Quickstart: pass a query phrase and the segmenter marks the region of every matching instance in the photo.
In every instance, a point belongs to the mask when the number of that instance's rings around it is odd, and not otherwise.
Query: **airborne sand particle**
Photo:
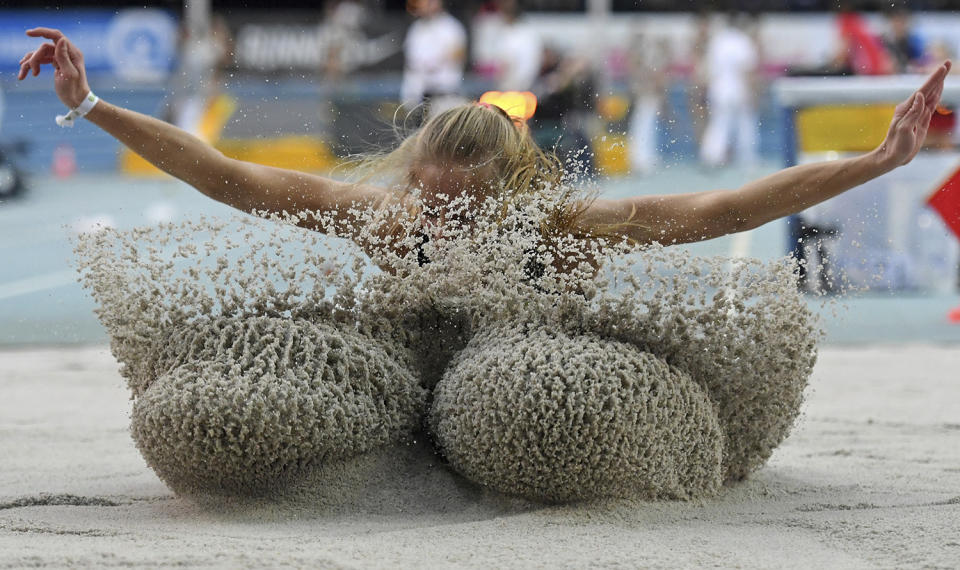
[[[255,218],[205,219],[124,231],[111,228],[79,237],[77,251],[84,284],[92,292],[135,401],[131,433],[148,463],[175,491],[186,494],[267,495],[308,480],[311,473],[358,459],[372,450],[407,444],[425,428],[451,467],[484,487],[536,500],[557,501],[613,496],[690,498],[715,493],[724,481],[740,479],[763,464],[793,426],[816,355],[817,330],[786,261],[694,258],[683,251],[653,247],[637,251],[600,239],[583,240],[531,231],[555,205],[539,197],[508,207],[506,217],[464,215],[470,205],[451,203],[445,230],[416,249],[425,227],[401,215],[397,233],[367,232],[365,250],[406,252],[374,254],[377,271],[355,246],[292,226],[306,216],[269,221]],[[388,217],[381,211],[356,213],[372,229]],[[335,234],[330,218],[315,221]],[[504,208],[491,200],[475,208]],[[591,258],[603,262],[597,276]],[[543,270],[531,275],[531,260]]]

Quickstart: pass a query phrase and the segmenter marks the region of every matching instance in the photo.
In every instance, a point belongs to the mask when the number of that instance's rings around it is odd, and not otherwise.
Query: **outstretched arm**
[[[373,187],[344,183],[318,176],[231,159],[196,137],[163,121],[100,100],[85,117],[160,169],[189,184],[214,199],[245,211],[291,212],[312,211],[332,214],[342,231],[358,231],[348,211],[354,204],[361,207],[378,205],[386,196],[385,191]],[[37,28],[27,31],[27,35],[53,40],[23,57],[19,77],[22,81],[30,72],[37,76],[43,64],[51,64],[55,71],[55,89],[62,102],[71,108],[78,107],[90,90],[87,82],[82,53],[57,29]],[[309,220],[305,224],[313,229],[324,230]]]
[[[735,191],[723,190],[685,194],[635,197],[621,200],[597,200],[586,209],[579,222],[585,231],[615,235],[642,244],[656,241],[665,244],[700,241],[754,228],[778,218],[798,212],[862,184],[912,160],[923,143],[931,117],[939,103],[944,80],[951,66],[949,61],[934,71],[923,86],[909,98],[897,106],[885,140],[877,149],[859,157],[792,167],[747,184]]]

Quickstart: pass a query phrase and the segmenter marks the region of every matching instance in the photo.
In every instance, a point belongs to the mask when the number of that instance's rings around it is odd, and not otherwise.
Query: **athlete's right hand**
[[[43,43],[37,50],[27,53],[20,62],[19,80],[23,80],[31,70],[36,77],[44,64],[52,64],[55,70],[54,77],[55,90],[61,101],[71,109],[78,107],[90,89],[87,81],[82,54],[59,30],[41,27],[25,31],[27,36],[49,39],[54,43]]]

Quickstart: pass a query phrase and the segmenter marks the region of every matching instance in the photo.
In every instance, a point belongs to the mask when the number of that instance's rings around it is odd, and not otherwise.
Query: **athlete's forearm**
[[[858,157],[791,167],[745,185],[728,196],[732,203],[731,210],[743,225],[740,229],[750,229],[781,217],[796,213],[860,185],[893,169],[894,165],[882,157],[881,153],[875,151]]]
[[[223,168],[228,160],[216,149],[189,133],[170,124],[152,117],[113,105],[102,100],[85,117],[113,136],[126,146],[165,172],[195,187],[206,194],[219,199],[215,194],[222,186]]]

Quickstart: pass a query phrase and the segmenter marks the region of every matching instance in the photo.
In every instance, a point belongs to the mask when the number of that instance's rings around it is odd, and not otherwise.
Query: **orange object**
[[[523,92],[509,91],[504,92],[496,91],[488,91],[481,96],[479,102],[494,105],[498,107],[517,122],[524,122],[534,115],[537,105],[537,97],[531,92],[527,91]]]
[[[960,239],[960,168],[958,168],[946,178],[928,198],[927,202],[941,217],[950,230]]]
[[[941,105],[937,105],[936,112],[941,115],[949,115],[953,113],[953,110],[948,108]]]
[[[938,112],[932,115],[928,128],[928,138],[926,144],[936,147],[947,144],[952,140],[952,134],[956,126],[956,115],[949,109],[944,109],[943,113],[938,108]]]

